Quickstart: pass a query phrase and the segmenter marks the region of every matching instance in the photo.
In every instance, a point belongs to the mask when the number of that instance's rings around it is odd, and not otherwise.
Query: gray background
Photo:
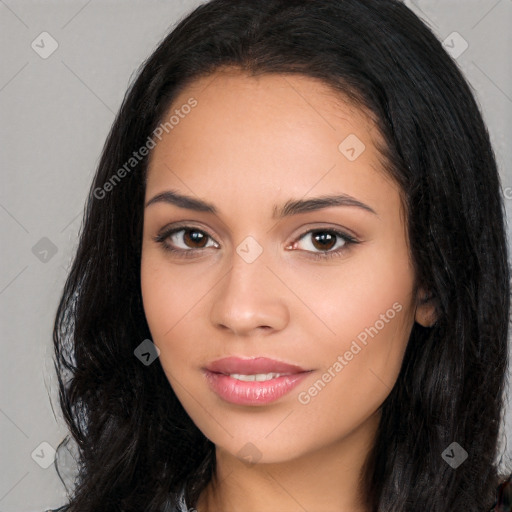
[[[52,328],[56,308],[77,240],[85,200],[105,138],[135,70],[179,18],[202,2],[198,0],[147,1],[47,1],[0,0],[0,42],[3,62],[0,71],[0,87],[2,188],[0,197],[1,265],[0,281],[1,337],[4,356],[0,360],[1,389],[0,404],[0,511],[40,511],[65,503],[64,487],[56,474],[50,446],[56,448],[67,432],[58,407],[56,382],[52,364]],[[474,89],[491,134],[507,199],[508,219],[512,214],[512,58],[512,0],[410,0],[406,2],[454,52],[460,53],[467,41],[468,48],[457,57],[457,62]],[[48,32],[58,45],[56,51],[44,60],[39,53],[50,50],[51,40],[41,32]],[[504,432],[512,433],[512,408],[509,404]],[[508,461],[512,458],[511,448],[503,446]]]

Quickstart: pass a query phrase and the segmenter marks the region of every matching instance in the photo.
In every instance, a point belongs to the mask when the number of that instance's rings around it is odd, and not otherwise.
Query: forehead
[[[289,195],[301,197],[313,190],[323,193],[327,191],[364,194],[370,202],[373,189],[381,183],[391,183],[383,168],[382,157],[375,146],[375,142],[383,143],[378,130],[366,112],[351,104],[341,95],[319,80],[299,75],[268,74],[252,76],[229,68],[192,82],[176,97],[162,122],[174,115],[175,123],[163,135],[152,152],[148,172],[147,195],[158,192],[166,186],[190,191],[203,197],[235,188],[241,200],[249,201],[286,189]],[[190,103],[191,98],[197,103],[192,109],[182,107]]]
[[[253,128],[285,128],[297,137],[299,128],[308,126],[312,129],[328,128],[334,132],[351,125],[356,130],[371,133],[372,137],[379,138],[379,134],[369,112],[365,109],[350,102],[345,95],[318,79],[302,75],[270,73],[253,76],[235,68],[223,68],[210,75],[201,77],[188,84],[174,100],[167,113],[167,119],[186,104],[191,97],[197,100],[199,108],[194,108],[194,117],[198,118],[200,112],[202,121],[212,116],[212,126],[227,130],[231,127],[238,130],[243,125]],[[176,135],[180,132],[175,125],[172,130]],[[219,110],[222,110],[222,115],[218,116]]]

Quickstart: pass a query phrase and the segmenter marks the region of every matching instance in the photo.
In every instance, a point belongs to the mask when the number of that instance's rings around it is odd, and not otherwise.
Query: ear
[[[418,297],[415,314],[415,321],[421,325],[425,327],[432,327],[435,323],[437,321],[437,317],[435,305],[435,299],[422,288],[421,287],[418,293]]]

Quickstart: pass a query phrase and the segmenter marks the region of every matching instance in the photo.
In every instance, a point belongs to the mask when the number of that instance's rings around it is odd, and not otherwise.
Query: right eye
[[[154,240],[162,245],[163,249],[180,257],[191,257],[197,254],[197,252],[210,247],[219,247],[219,244],[209,235],[205,232],[196,228],[188,226],[184,226],[177,228],[173,228],[162,233],[156,236]],[[208,247],[207,242],[209,238],[213,243]]]

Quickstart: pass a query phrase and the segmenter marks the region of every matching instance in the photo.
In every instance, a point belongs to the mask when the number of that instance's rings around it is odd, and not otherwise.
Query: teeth
[[[257,381],[259,382],[266,381],[288,374],[274,373],[269,373],[267,374],[256,374],[252,375],[236,374],[229,374],[229,376],[237,380],[246,381],[248,382],[253,381]]]

